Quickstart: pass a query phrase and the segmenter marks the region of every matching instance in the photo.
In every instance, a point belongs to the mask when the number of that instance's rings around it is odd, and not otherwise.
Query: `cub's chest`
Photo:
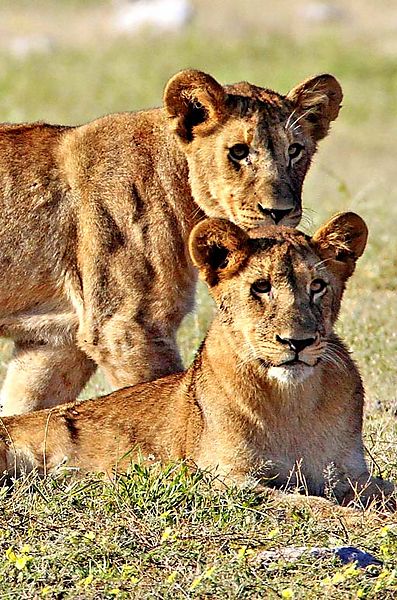
[[[313,494],[322,493],[329,479],[340,477],[343,459],[348,453],[349,441],[351,437],[347,428],[340,423],[334,423],[321,417],[314,410],[311,414],[301,415],[291,415],[276,422],[265,423],[262,432],[258,432],[251,441],[251,449],[253,460],[252,468],[264,478],[269,480],[269,484],[278,487],[286,488],[291,487],[303,487]]]

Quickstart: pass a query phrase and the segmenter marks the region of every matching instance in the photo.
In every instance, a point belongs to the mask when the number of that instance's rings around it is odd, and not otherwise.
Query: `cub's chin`
[[[275,380],[281,385],[286,385],[291,386],[300,384],[313,375],[315,370],[314,367],[302,362],[295,362],[295,363],[276,366],[271,366],[268,371],[268,377],[273,380]]]

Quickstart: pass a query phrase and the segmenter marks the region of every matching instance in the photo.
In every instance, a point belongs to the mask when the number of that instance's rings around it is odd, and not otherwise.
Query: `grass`
[[[297,512],[247,490],[215,491],[210,473],[191,473],[185,465],[171,465],[163,469],[133,465],[129,474],[109,483],[96,475],[79,479],[58,474],[43,481],[33,476],[18,481],[11,492],[0,497],[0,598],[319,598],[395,598],[397,590],[396,560],[397,524],[395,517],[382,518],[373,512],[351,517],[330,508],[329,514],[321,515],[308,508]],[[0,49],[0,113],[2,120],[19,121],[42,119],[52,122],[80,123],[108,112],[159,105],[165,80],[175,71],[190,66],[207,70],[221,81],[249,80],[284,92],[311,74],[324,71],[336,74],[346,91],[343,110],[328,139],[323,142],[305,185],[305,230],[311,231],[333,212],[352,208],[367,220],[371,232],[368,248],[348,289],[338,326],[363,374],[367,393],[365,439],[371,465],[385,476],[397,479],[396,444],[397,258],[397,215],[394,138],[390,133],[397,132],[397,62],[379,50],[379,39],[360,37],[360,32],[354,32],[351,43],[335,23],[311,30],[303,36],[290,36],[287,31],[262,31],[254,25],[231,39],[220,30],[212,36],[194,23],[182,34],[167,37],[146,33],[133,40],[103,40],[101,44],[59,44],[51,54],[34,54],[20,61]],[[260,562],[259,551],[293,545],[330,546],[351,544],[370,551],[385,561],[382,570],[364,571],[344,568],[333,559],[314,561],[305,556],[295,563],[281,561],[265,566]],[[204,286],[199,287],[196,312],[186,318],[179,335],[181,350],[188,364],[207,328],[213,311]],[[108,389],[102,375],[97,375],[83,393],[87,397]],[[68,18],[80,8],[77,0],[59,6]],[[11,344],[2,342],[0,372],[5,370]],[[12,11],[27,10],[29,3],[13,2]],[[41,0],[44,20],[49,3]],[[238,10],[236,2],[229,2],[229,11]],[[197,1],[198,10],[207,3]]]
[[[316,598],[321,593],[330,598],[344,598],[369,597],[382,590],[382,598],[392,597],[397,589],[394,570],[394,557],[397,546],[397,530],[383,523],[373,515],[342,517],[331,510],[325,517],[310,509],[292,510],[267,498],[236,489],[217,491],[213,488],[213,473],[190,473],[186,465],[171,465],[165,468],[146,468],[138,464],[131,467],[131,472],[110,483],[93,476],[80,481],[64,477],[52,477],[43,482],[33,476],[17,483],[12,496],[4,499],[2,512],[8,526],[1,532],[0,548],[3,558],[0,568],[2,590],[9,589],[6,598],[48,597],[53,598],[184,598],[188,597],[211,598]],[[315,561],[304,555],[298,563],[278,561],[266,565],[261,559],[261,551],[278,549],[286,544],[300,546],[327,546],[358,545],[383,559],[385,565],[365,571],[343,567],[331,558]]]

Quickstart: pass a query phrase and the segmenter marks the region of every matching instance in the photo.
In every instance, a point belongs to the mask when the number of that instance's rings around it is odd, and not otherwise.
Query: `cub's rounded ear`
[[[221,279],[226,279],[236,273],[245,261],[250,253],[249,244],[249,238],[246,232],[236,225],[225,219],[213,218],[209,218],[202,221],[194,227],[190,235],[189,242],[189,250],[193,262],[199,269],[204,278],[210,286],[215,286]]]
[[[329,130],[330,122],[336,119],[339,113],[343,96],[342,89],[338,81],[331,74],[322,74],[306,80],[294,88],[288,93],[287,98],[295,105],[296,115],[295,119],[300,118],[305,121],[313,139],[317,141],[325,137]]]
[[[226,96],[224,89],[214,78],[207,74],[196,70],[185,70],[178,73],[169,80],[164,92],[164,104],[167,115],[173,123],[174,130],[184,142],[191,142],[195,135],[203,135],[210,132],[224,117],[226,106],[225,102]]]
[[[362,255],[366,246],[368,235],[368,229],[363,219],[358,215],[352,212],[337,213],[326,223],[316,231],[311,240],[318,254],[322,257],[327,260],[333,261],[333,267],[337,268],[341,275],[344,275],[346,279],[353,273],[357,259]]]

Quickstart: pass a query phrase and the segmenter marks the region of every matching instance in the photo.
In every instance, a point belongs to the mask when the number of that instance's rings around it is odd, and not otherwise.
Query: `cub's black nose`
[[[285,338],[279,337],[281,336],[276,335],[276,340],[282,344],[287,345],[291,348],[290,349],[298,353],[302,351],[305,348],[311,345],[316,341],[316,337],[312,337],[301,339]]]
[[[277,224],[286,216],[292,212],[293,208],[285,209],[264,208],[261,204],[258,204],[258,207],[261,212],[266,215],[271,217],[273,221]]]

